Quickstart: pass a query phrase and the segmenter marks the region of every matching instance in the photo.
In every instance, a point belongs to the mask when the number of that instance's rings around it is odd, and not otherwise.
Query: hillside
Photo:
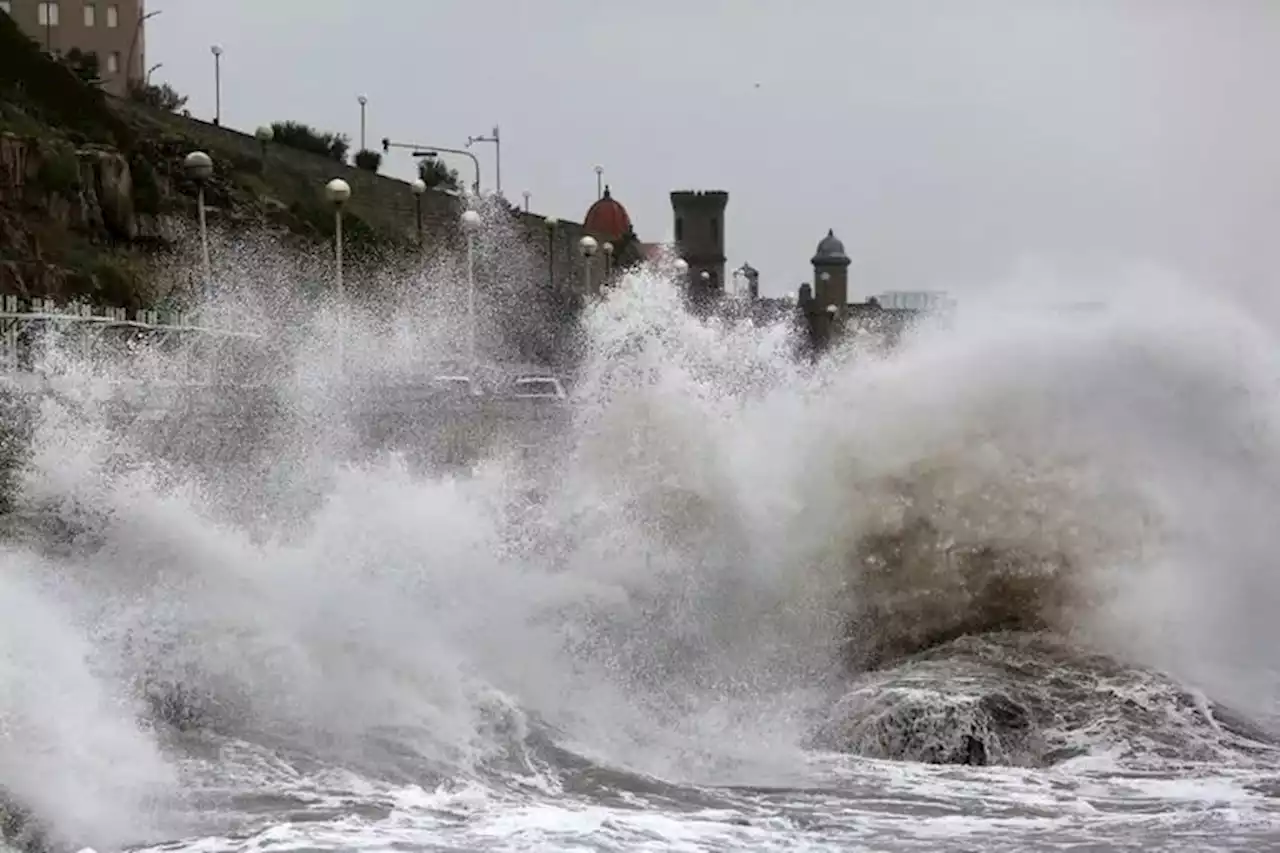
[[[181,117],[111,98],[44,54],[6,15],[0,15],[0,294],[86,301],[126,308],[150,307],[174,297],[151,286],[149,273],[178,248],[179,236],[196,222],[196,187],[181,170],[184,155],[198,148],[212,154],[216,170],[205,190],[213,224],[264,228],[287,242],[311,243],[332,235],[333,219],[314,169],[292,167],[288,158],[267,158],[262,150],[245,151],[230,131],[225,140],[198,137]],[[411,246],[411,238],[391,223],[368,223],[354,204],[345,219],[349,250],[354,262],[364,253],[388,254]],[[352,171],[335,163],[315,167],[330,177]]]

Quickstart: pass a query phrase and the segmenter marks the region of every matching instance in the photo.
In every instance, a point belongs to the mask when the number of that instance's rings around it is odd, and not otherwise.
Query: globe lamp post
[[[341,179],[335,178],[326,185],[325,192],[328,201],[334,205],[335,227],[334,249],[335,253],[335,291],[337,303],[337,350],[339,369],[344,368],[345,324],[345,299],[343,275],[343,220],[342,213],[344,205],[350,200],[352,192],[348,183]]]
[[[475,266],[475,237],[482,225],[481,215],[473,209],[468,209],[462,215],[461,220],[467,239],[468,314],[470,327],[469,334],[469,355],[472,368],[473,380],[476,364],[477,332],[476,307]]]
[[[211,264],[208,239],[205,200],[205,186],[213,173],[213,163],[211,157],[203,151],[193,151],[186,156],[183,165],[185,173],[197,183],[197,196],[198,218],[201,243],[205,293],[206,299],[211,294],[212,284]]]

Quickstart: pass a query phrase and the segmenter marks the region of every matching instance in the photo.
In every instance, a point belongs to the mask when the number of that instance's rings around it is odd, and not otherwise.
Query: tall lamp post
[[[500,131],[499,127],[495,124],[489,137],[482,136],[469,137],[466,144],[468,148],[473,144],[482,142],[495,144],[495,180],[496,192],[500,197],[502,193],[501,182],[501,148]],[[477,182],[477,193],[479,193],[478,180]]]
[[[469,208],[462,215],[461,220],[467,239],[468,314],[469,322],[469,356],[473,379],[476,366],[476,349],[477,343],[476,310],[475,267],[474,261],[475,249],[475,237],[482,224],[482,220],[478,212]]]
[[[605,269],[606,275],[603,284],[610,284],[613,268],[613,258],[615,249],[612,242],[605,242],[601,248],[605,255]]]
[[[151,66],[145,71],[144,80],[144,84],[149,87],[150,83],[150,80],[153,73],[165,64],[161,62],[162,63],[157,63]]]
[[[548,231],[548,283],[550,291],[554,291],[555,281],[555,238],[556,230],[559,224],[559,220],[553,216],[547,216],[545,220]]]
[[[675,270],[678,281],[683,285],[687,285],[687,278],[689,267],[688,263],[682,258],[677,258],[674,263]]]
[[[598,242],[592,237],[588,235],[581,238],[579,242],[579,248],[584,260],[584,272],[585,292],[588,294],[592,293],[591,270],[591,260],[598,248]]]
[[[214,58],[215,70],[215,110],[214,125],[220,125],[221,109],[220,60],[223,50],[222,46],[216,44],[211,47],[211,52]]]
[[[360,150],[366,150],[366,111],[368,100],[367,95],[361,94],[357,99],[360,106]]]
[[[159,15],[164,10],[153,10],[140,16],[135,24],[131,39],[129,51],[126,58],[125,71],[126,81],[132,80],[133,60],[144,23],[147,19]],[[149,84],[150,72],[147,72],[146,84]],[[141,64],[145,64],[145,47],[142,55],[144,60]]]
[[[423,179],[417,178],[411,183],[411,189],[415,199],[416,223],[417,240],[421,251],[424,244],[423,238],[422,217],[422,198],[427,189],[427,185]]]
[[[604,167],[598,164],[594,166],[594,171],[596,175],[597,187],[597,200],[601,199],[603,195],[603,177]]]
[[[202,264],[204,276],[204,297],[208,298],[212,289],[212,279],[205,204],[205,186],[213,173],[213,163],[211,157],[203,151],[193,151],[186,156],[183,163],[184,171],[197,185],[197,196],[198,218],[202,250]]]
[[[337,353],[339,370],[343,369],[344,363],[345,327],[345,299],[343,275],[343,220],[342,213],[345,203],[349,201],[352,192],[348,183],[341,179],[334,178],[325,186],[325,193],[328,200],[335,207],[335,290],[337,305]]]

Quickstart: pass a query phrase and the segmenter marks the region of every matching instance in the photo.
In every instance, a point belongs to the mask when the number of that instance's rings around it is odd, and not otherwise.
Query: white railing
[[[64,304],[41,298],[25,300],[15,296],[2,296],[0,300],[0,373],[11,377],[34,370],[39,348],[52,333],[63,350],[87,360],[109,353],[118,355],[153,348],[159,351],[174,351],[196,341],[206,350],[205,357],[174,359],[160,375],[135,377],[142,384],[173,385],[201,385],[211,383],[218,372],[218,350],[224,345],[238,341],[251,342],[261,339],[258,335],[241,331],[204,327],[191,322],[189,315],[146,310],[130,312],[125,309],[75,302]]]

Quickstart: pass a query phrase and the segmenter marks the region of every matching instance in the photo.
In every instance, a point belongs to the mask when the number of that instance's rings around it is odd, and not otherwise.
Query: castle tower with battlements
[[[674,236],[680,256],[689,264],[689,281],[692,294],[708,297],[723,293],[725,284],[725,264],[724,214],[729,194],[724,191],[673,191],[670,195],[674,218]]]

